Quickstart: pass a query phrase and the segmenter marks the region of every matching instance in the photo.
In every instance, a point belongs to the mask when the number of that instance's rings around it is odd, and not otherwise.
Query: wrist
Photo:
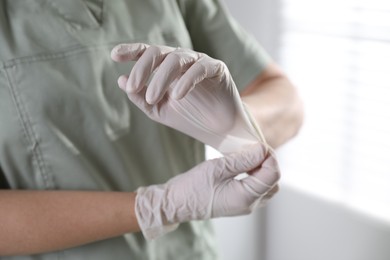
[[[153,185],[146,187],[141,187],[137,189],[135,200],[135,213],[140,229],[147,240],[151,240],[159,237],[163,235],[176,229],[179,224],[174,221],[174,213],[175,211],[169,203],[166,198],[166,185]]]

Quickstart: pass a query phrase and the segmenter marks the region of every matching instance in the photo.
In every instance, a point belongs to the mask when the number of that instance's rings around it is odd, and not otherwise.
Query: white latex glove
[[[118,80],[119,87],[126,92],[129,99],[153,120],[178,130],[216,149],[225,154],[239,150],[245,145],[261,142],[265,145],[265,140],[256,124],[244,107],[234,82],[225,64],[218,60],[213,59],[205,54],[186,49],[179,49],[166,46],[151,46],[141,43],[122,44],[115,47],[111,53],[112,59],[119,62],[137,61],[134,66],[129,76],[123,75]],[[146,85],[151,77],[150,85]]]
[[[248,214],[256,207],[260,206],[277,191],[276,183],[279,178],[279,169],[277,163],[272,153],[268,153],[263,145],[257,144],[248,147],[239,153],[233,153],[221,158],[203,162],[190,170],[173,178],[163,185],[154,185],[146,187],[142,187],[137,190],[136,203],[136,216],[142,231],[146,239],[153,239],[177,228],[178,223],[193,220],[200,220],[219,217]],[[235,178],[240,172],[249,172],[248,177],[241,180]]]

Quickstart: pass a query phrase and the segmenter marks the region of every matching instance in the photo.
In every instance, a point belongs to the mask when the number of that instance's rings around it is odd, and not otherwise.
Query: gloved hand
[[[178,223],[193,220],[200,220],[228,216],[248,214],[256,207],[260,206],[277,191],[276,183],[279,178],[279,169],[276,161],[272,153],[268,153],[263,145],[257,144],[248,147],[239,153],[233,153],[224,157],[203,162],[188,171],[173,178],[163,185],[154,185],[146,187],[142,187],[137,190],[136,203],[136,214],[138,222],[146,239],[153,239],[177,228]],[[234,178],[241,172],[248,172],[248,177],[240,180]]]
[[[119,62],[133,61],[137,60],[129,76],[123,75],[118,80],[119,87],[126,92],[129,99],[153,120],[178,130],[216,149],[225,154],[239,150],[242,146],[259,142],[266,143],[259,129],[241,101],[238,91],[226,66],[223,62],[213,59],[205,54],[186,49],[179,49],[166,46],[151,46],[141,43],[123,44],[114,47],[111,53],[112,59]],[[145,86],[150,78],[150,84]]]

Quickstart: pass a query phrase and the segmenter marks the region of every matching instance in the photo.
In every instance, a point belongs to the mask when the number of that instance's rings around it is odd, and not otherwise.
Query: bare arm
[[[303,121],[303,106],[295,88],[288,79],[275,64],[270,64],[241,94],[243,101],[247,104],[250,111],[254,116],[263,130],[267,142],[274,148],[283,144],[296,135]]]
[[[134,209],[135,199],[135,193],[125,192],[92,192],[70,191],[8,191],[2,190],[0,194],[0,255],[26,255],[64,249],[77,246],[96,241],[117,236],[131,232],[136,232],[140,230],[137,222]]]

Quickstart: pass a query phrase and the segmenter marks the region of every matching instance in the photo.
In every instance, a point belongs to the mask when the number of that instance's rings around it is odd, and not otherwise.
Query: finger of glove
[[[163,61],[168,54],[176,49],[171,47],[165,46],[149,46],[143,53],[135,64],[131,71],[129,79],[126,88],[128,93],[135,93],[139,91],[146,85],[148,80],[153,72]]]
[[[126,85],[128,80],[128,76],[126,75],[121,75],[118,79],[117,81],[118,85],[120,88],[121,89],[126,92]]]
[[[228,174],[224,174],[223,178],[230,178],[235,176],[241,173],[248,172],[257,168],[263,161],[265,157],[266,153],[264,145],[259,143],[257,144],[248,146],[243,150],[239,152],[230,154],[222,158],[223,165],[225,170]]]
[[[279,187],[280,186],[276,185],[272,188],[266,193],[259,197],[258,198],[251,206],[251,211],[252,211],[257,208],[263,207],[267,202],[268,201],[279,191]]]
[[[265,201],[266,201],[272,198],[279,190],[279,185],[277,184],[275,185],[267,192],[263,195],[262,200]]]
[[[138,60],[138,59],[150,45],[143,43],[130,43],[128,44],[120,44],[114,47],[111,52],[111,57],[113,61],[120,62],[133,61]]]
[[[146,114],[149,116],[151,116],[153,109],[152,105],[148,104],[145,100],[145,96],[146,88],[141,88],[143,89],[139,92],[135,93],[127,93],[127,95],[130,101],[133,103]]]
[[[163,97],[172,83],[174,81],[182,75],[198,58],[198,54],[188,50],[178,49],[168,54],[156,72],[148,87],[148,91],[146,93],[146,99],[149,104],[154,104],[159,102]]]
[[[253,176],[271,186],[273,186],[280,178],[280,170],[276,156],[273,150],[272,149],[268,149],[267,157],[266,158],[259,169],[254,171],[249,174]]]
[[[278,165],[276,160],[274,156],[268,155],[267,157],[259,167],[249,172],[248,171],[249,176],[241,180],[244,187],[247,191],[256,196],[261,196],[265,194],[273,188],[276,184],[280,177],[280,173]]]
[[[178,81],[175,89],[172,93],[172,97],[176,99],[181,99],[189,93],[194,87],[205,79],[212,78],[220,76],[226,67],[223,62],[211,58],[205,55],[200,58],[190,67]]]

